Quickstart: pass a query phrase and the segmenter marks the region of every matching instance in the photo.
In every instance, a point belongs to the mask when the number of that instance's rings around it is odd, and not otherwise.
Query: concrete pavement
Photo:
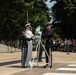
[[[21,62],[20,64],[21,56],[21,52],[7,53],[0,53],[0,75],[55,75],[56,72],[58,74],[56,75],[63,73],[61,74],[66,73],[65,75],[67,74],[68,75],[67,73],[72,74],[76,74],[76,70],[75,72],[76,68],[76,65],[75,67],[76,63],[76,53],[70,53],[68,56],[66,52],[55,52],[53,51],[52,55],[53,53],[53,65],[51,69],[46,69],[41,66],[44,66],[45,64],[45,54],[43,51],[43,62],[38,62],[38,66],[37,67],[37,62],[33,62],[33,64],[35,67],[31,69],[27,68],[21,68]],[[68,67],[68,69],[72,68],[72,70],[68,71],[70,70],[67,70]],[[67,65],[71,65],[72,66],[67,66]],[[33,55],[34,57],[34,53],[33,51]],[[66,70],[64,70],[65,67]],[[62,67],[62,71],[61,69]]]

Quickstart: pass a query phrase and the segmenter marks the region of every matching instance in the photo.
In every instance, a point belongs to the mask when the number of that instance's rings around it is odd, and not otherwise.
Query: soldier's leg
[[[29,44],[28,47],[27,58],[26,63],[26,67],[31,66],[33,66],[31,61],[32,57],[32,44]]]
[[[42,52],[43,48],[42,50],[42,45],[40,44],[39,56],[37,57],[39,58],[38,61],[42,61]]]
[[[24,53],[23,55],[24,51],[24,48],[22,48],[21,52],[22,50],[21,57],[21,67],[23,67],[24,63],[24,59],[23,61],[24,57]]]
[[[25,67],[25,64],[27,56],[27,48],[23,48],[22,53],[22,67]]]
[[[49,56],[49,47],[48,46],[46,47],[47,55],[45,51],[45,56],[46,56],[46,64],[48,64],[49,63],[49,57],[48,57]],[[48,54],[48,55],[47,54]]]

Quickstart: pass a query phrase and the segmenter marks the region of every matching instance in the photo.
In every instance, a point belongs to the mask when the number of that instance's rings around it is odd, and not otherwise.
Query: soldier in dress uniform
[[[27,55],[26,66],[29,67],[33,67],[31,60],[32,58],[32,40],[30,41],[28,41],[28,51]],[[33,37],[34,38],[35,37],[32,32],[31,29],[31,25],[32,24],[28,23],[25,25],[26,31],[26,32],[25,36],[29,38]]]
[[[53,40],[51,39],[53,34],[53,31],[51,27],[53,26],[49,23],[46,25],[46,31],[42,34],[42,38],[44,38],[46,42],[45,45],[46,50],[45,54],[46,58],[46,65],[43,67],[46,68],[49,66],[49,63],[50,65],[49,60],[52,58],[48,59],[50,58],[47,56],[50,56],[49,49],[53,47]],[[51,65],[50,68],[52,67]],[[46,52],[47,52],[47,53],[46,54]],[[49,55],[47,55],[47,54],[48,54]]]
[[[28,48],[28,44],[27,41],[31,41],[33,38],[34,37],[29,38],[25,36],[26,32],[25,33],[25,29],[23,29],[21,30],[22,34],[21,38],[22,42],[22,54],[21,63],[21,67],[24,68],[26,63],[27,57]]]

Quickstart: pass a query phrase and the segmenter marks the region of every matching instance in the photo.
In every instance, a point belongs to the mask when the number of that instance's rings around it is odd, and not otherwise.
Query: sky
[[[46,1],[48,2],[44,2],[47,4],[48,8],[51,8],[56,2],[55,1],[51,2],[49,1],[51,0]],[[51,24],[53,20],[52,18],[51,18],[51,19],[50,22]],[[50,17],[51,17],[53,16],[50,15]],[[51,12],[50,10],[49,12]]]
[[[55,1],[51,2],[49,1],[51,0],[48,0],[46,3],[49,9],[50,8],[56,3]]]

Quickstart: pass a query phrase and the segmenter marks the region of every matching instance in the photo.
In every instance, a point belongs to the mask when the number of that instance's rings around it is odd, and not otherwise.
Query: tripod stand
[[[41,44],[45,52],[48,57],[49,61],[49,69],[51,65],[52,68],[52,52],[50,47],[49,52],[49,56],[46,50],[44,45],[43,44],[41,40],[41,35],[39,39],[38,37],[38,42],[36,47],[36,51],[34,55],[33,62],[36,55],[37,50],[38,50],[38,54],[37,61],[37,65],[38,67],[38,62],[40,49],[40,44]]]

